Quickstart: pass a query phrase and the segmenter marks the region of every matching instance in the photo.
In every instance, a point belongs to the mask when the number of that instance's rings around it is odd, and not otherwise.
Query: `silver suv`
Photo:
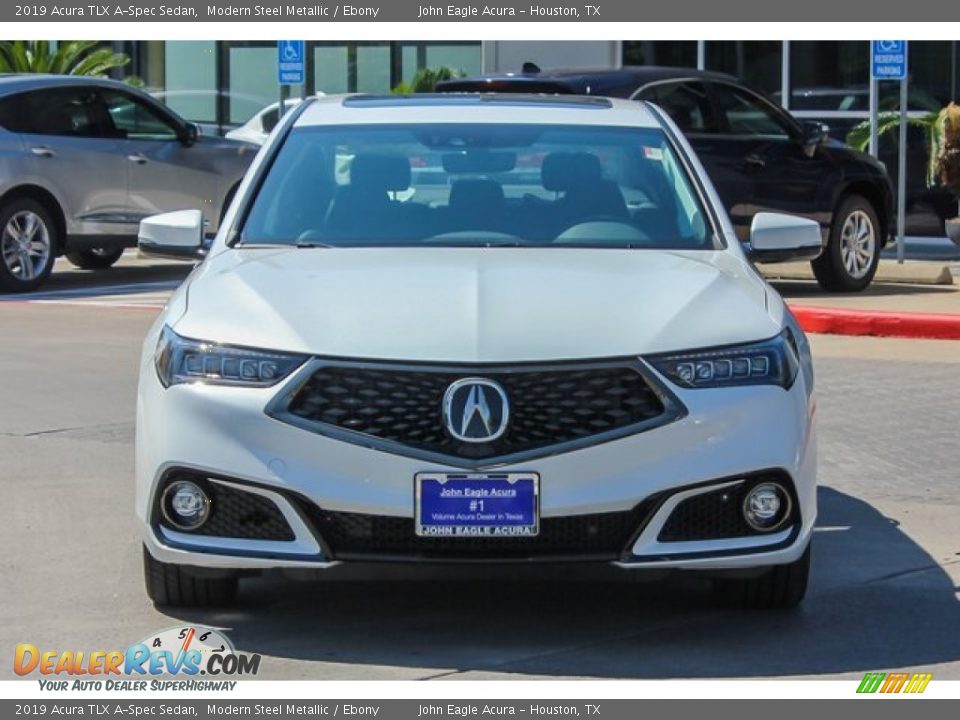
[[[75,265],[84,269],[107,268],[119,259],[124,247],[136,245],[138,222],[146,216],[186,207],[198,207],[210,221],[206,231],[213,233],[258,148],[247,143],[200,135],[198,128],[143,92],[112,80],[68,76],[0,75],[0,291],[17,292],[33,290],[47,280],[56,257],[63,254]]]

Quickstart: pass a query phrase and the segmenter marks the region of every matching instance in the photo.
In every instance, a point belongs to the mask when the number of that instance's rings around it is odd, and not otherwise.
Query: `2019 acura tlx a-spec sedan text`
[[[479,95],[399,97],[351,96],[307,100],[283,119],[248,172],[205,258],[171,299],[145,339],[138,394],[136,511],[143,529],[146,590],[158,605],[225,604],[235,597],[239,577],[271,568],[321,571],[342,563],[430,563],[465,565],[604,562],[628,573],[673,569],[707,574],[721,603],[750,607],[797,605],[806,590],[816,487],[813,377],[808,342],[781,298],[754,270],[702,166],[673,122],[654,105],[601,98]],[[809,256],[820,252],[820,227],[808,219],[760,212],[752,222],[750,252],[759,257]],[[149,217],[140,226],[141,250],[181,258],[200,252],[204,221],[198,210]]]

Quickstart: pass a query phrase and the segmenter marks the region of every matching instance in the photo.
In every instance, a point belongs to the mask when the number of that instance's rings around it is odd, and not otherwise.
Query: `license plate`
[[[415,527],[417,536],[444,537],[499,537],[536,536],[539,531],[539,476],[533,473],[468,474],[420,473],[415,476]]]

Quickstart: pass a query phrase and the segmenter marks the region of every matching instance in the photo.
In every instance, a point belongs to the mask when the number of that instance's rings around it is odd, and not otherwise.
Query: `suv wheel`
[[[78,268],[90,270],[97,269],[104,269],[110,267],[118,261],[123,254],[123,247],[116,248],[96,248],[66,253],[66,259]]]
[[[26,292],[39,287],[47,278],[52,270],[58,241],[57,228],[53,218],[43,205],[29,198],[13,199],[0,209],[0,290],[11,292]]]
[[[198,576],[191,574],[181,566],[157,561],[144,546],[143,552],[144,580],[147,594],[154,604],[161,606],[192,607],[221,607],[231,605],[235,598],[238,588],[238,577],[223,577],[211,578]]]
[[[821,255],[812,262],[813,273],[821,287],[829,291],[848,292],[861,291],[869,285],[877,270],[881,248],[880,224],[872,204],[862,196],[852,195],[843,200],[833,218],[828,244]]]
[[[790,564],[773,566],[765,573],[757,577],[742,579],[723,578],[712,581],[715,600],[723,607],[743,609],[783,609],[795,607],[801,602],[806,592],[808,581],[810,562],[810,547],[808,546],[801,558]]]

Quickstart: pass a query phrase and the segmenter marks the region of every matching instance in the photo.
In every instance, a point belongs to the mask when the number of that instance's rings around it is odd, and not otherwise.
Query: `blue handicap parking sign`
[[[301,40],[280,40],[277,45],[278,53],[278,84],[303,84],[305,69],[305,43]]]
[[[906,78],[907,72],[907,41],[901,40],[880,40],[872,42],[871,78],[881,80],[885,79],[892,80],[900,80]]]

